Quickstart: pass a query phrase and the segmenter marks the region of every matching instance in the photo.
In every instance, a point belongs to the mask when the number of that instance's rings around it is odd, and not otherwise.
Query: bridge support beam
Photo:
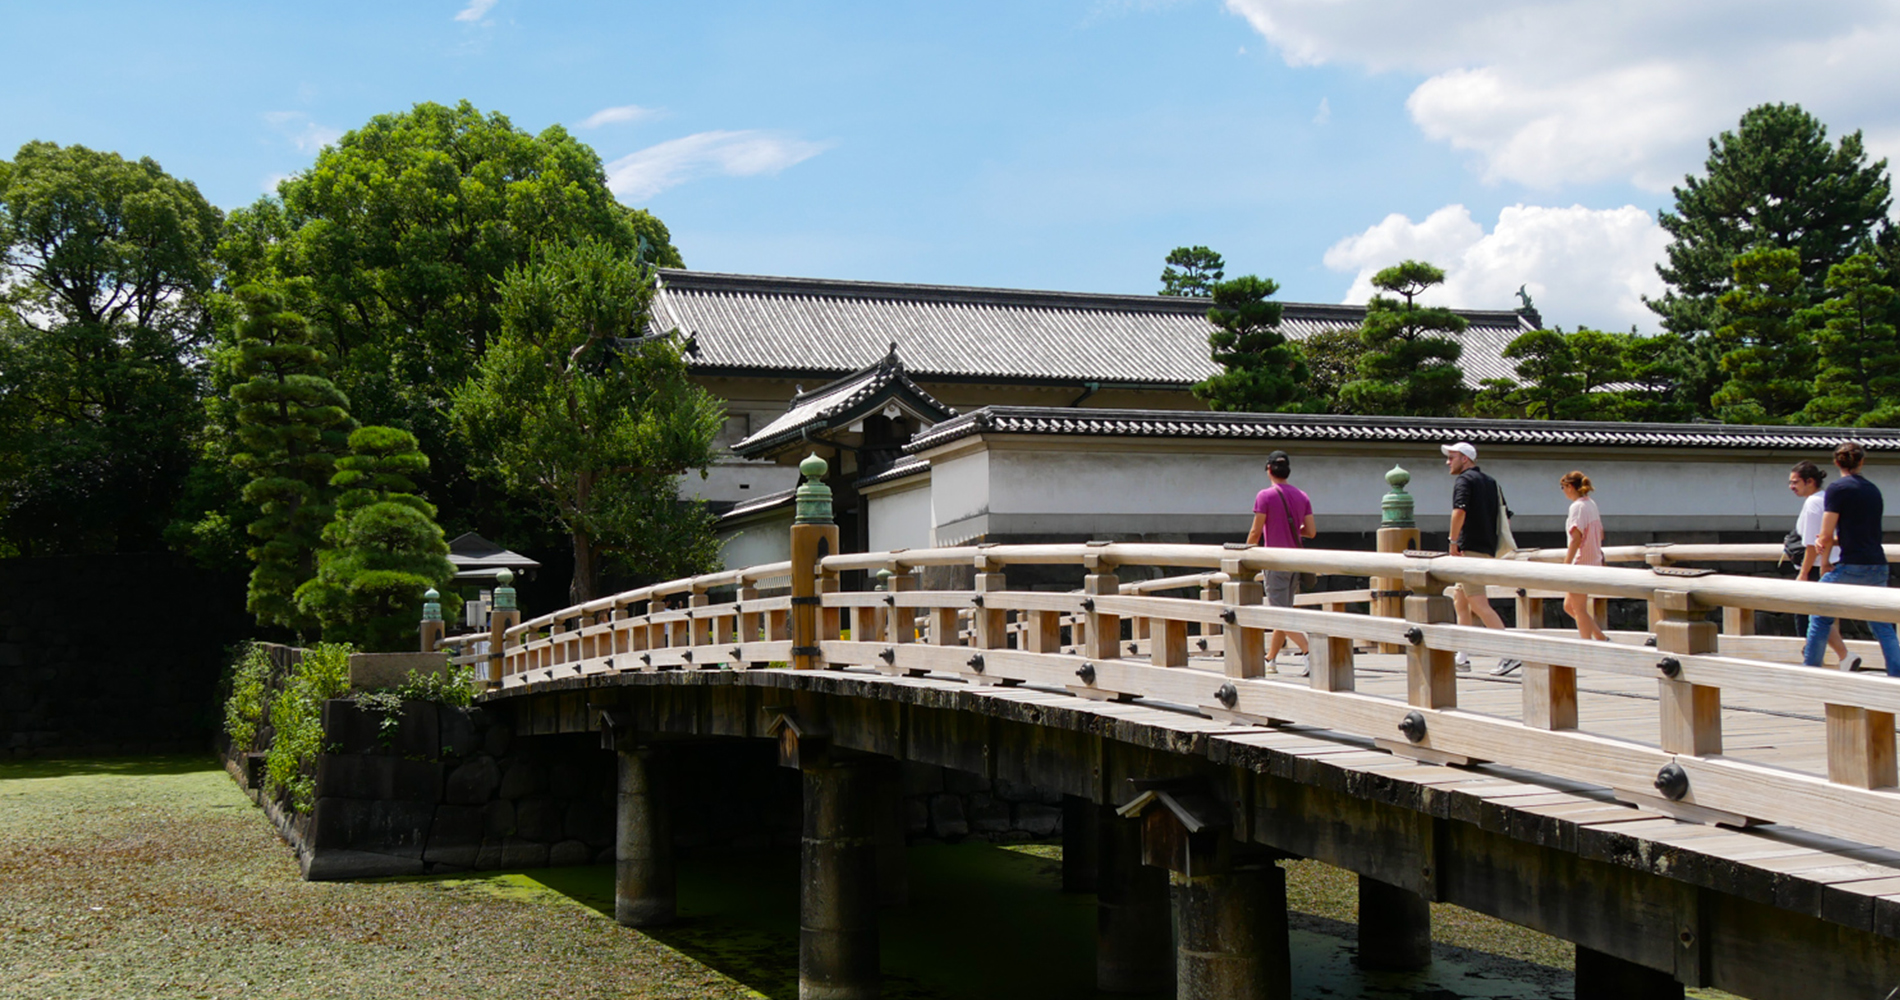
[[[1358,963],[1362,968],[1375,970],[1408,971],[1423,969],[1431,963],[1431,914],[1428,902],[1418,893],[1360,874],[1358,881]]]
[[[1096,891],[1099,865],[1100,822],[1097,817],[1098,807],[1087,798],[1065,794],[1062,806],[1062,891],[1070,893],[1091,893]]]
[[[1685,987],[1668,974],[1578,945],[1576,950],[1575,973],[1575,1000],[1684,1000]]]
[[[1143,864],[1140,824],[1119,818],[1112,807],[1098,807],[1098,866],[1096,888],[1098,899],[1097,954],[1097,989],[1109,993],[1164,992],[1173,977],[1168,875],[1165,870]]]
[[[879,875],[876,811],[879,787],[878,770],[871,759],[805,761],[801,766],[803,785],[803,831],[801,857],[799,1000],[875,1000],[879,994],[879,944],[877,922]]]
[[[1176,959],[1176,1000],[1226,1000],[1239,997],[1288,1000],[1292,997],[1285,872],[1269,860],[1246,864],[1233,864],[1209,875],[1172,873],[1174,910],[1180,943]]]
[[[874,777],[873,825],[876,842],[878,904],[884,908],[902,907],[908,904],[908,879],[905,802],[903,794],[902,766],[896,759],[879,757],[873,763]]]
[[[650,927],[672,922],[676,915],[676,876],[672,853],[670,820],[664,790],[664,758],[657,749],[643,747],[620,751],[616,827],[615,918],[623,927]]]

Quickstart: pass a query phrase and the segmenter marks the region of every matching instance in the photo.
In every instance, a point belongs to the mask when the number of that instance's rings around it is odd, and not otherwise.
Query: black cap
[[[1284,450],[1275,450],[1268,455],[1266,468],[1269,472],[1277,472],[1283,476],[1290,472],[1290,457]]]

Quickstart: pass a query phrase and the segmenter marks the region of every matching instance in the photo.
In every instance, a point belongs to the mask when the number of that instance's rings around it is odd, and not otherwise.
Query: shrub
[[[272,663],[264,646],[247,641],[239,647],[238,655],[231,669],[231,689],[224,708],[224,728],[233,748],[240,752],[248,752],[254,749],[260,726],[264,723],[270,700]]]
[[[288,802],[296,812],[308,813],[314,805],[314,763],[322,749],[322,708],[324,701],[344,695],[348,689],[348,660],[353,648],[347,644],[321,643],[305,651],[302,660],[293,667],[282,691],[271,701],[269,717],[275,733],[266,758],[266,794]]]
[[[379,713],[378,742],[385,746],[392,744],[399,726],[404,703],[410,701],[425,701],[452,707],[467,707],[473,703],[474,668],[464,665],[451,665],[447,671],[422,673],[412,669],[398,687],[358,693],[354,698],[358,706]]]

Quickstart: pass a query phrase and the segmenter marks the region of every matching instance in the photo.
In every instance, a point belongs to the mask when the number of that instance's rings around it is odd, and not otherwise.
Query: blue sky
[[[1474,0],[1455,17],[1427,14],[1403,0],[1176,0],[1176,2],[529,4],[522,0],[303,5],[228,2],[1,4],[0,157],[33,138],[152,157],[227,209],[257,199],[278,178],[307,167],[318,148],[378,113],[465,98],[526,129],[562,124],[591,144],[613,171],[616,191],[668,224],[691,268],[847,278],[1119,292],[1152,292],[1167,249],[1203,243],[1223,252],[1231,273],[1271,276],[1293,302],[1363,299],[1366,274],[1405,256],[1423,256],[1449,268],[1446,298],[1459,306],[1510,308],[1510,291],[1528,282],[1549,322],[1647,328],[1637,295],[1661,289],[1646,275],[1664,240],[1652,217],[1668,203],[1668,183],[1698,166],[1707,137],[1763,99],[1801,100],[1837,130],[1865,128],[1878,151],[1900,124],[1899,112],[1864,94],[1869,86],[1891,91],[1893,3],[1826,4],[1799,28],[1750,26],[1751,0],[1650,11],[1642,3]],[[1793,45],[1833,55],[1829,73],[1762,69],[1786,65]],[[1704,38],[1726,9],[1742,27]]]

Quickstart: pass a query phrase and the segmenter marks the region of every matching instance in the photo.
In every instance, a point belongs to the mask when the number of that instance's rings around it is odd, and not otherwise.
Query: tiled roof
[[[1183,387],[1218,372],[1209,355],[1206,299],[1073,293],[736,275],[663,269],[651,310],[654,327],[691,333],[698,351],[691,364],[700,371],[845,374],[873,364],[896,342],[912,374],[927,379],[1088,382]],[[1472,326],[1463,334],[1466,381],[1470,385],[1515,374],[1500,356],[1503,347],[1533,324],[1511,311],[1459,311]],[[1286,303],[1281,328],[1296,341],[1320,331],[1357,328],[1364,314],[1360,306]]]
[[[912,476],[929,470],[930,466],[928,461],[918,456],[912,455],[900,459],[890,467],[855,481],[854,487],[859,489]]]
[[[744,457],[759,457],[786,443],[799,441],[813,431],[827,429],[855,421],[895,403],[930,425],[955,416],[957,411],[932,397],[909,378],[893,344],[883,358],[868,367],[792,400],[786,412],[758,431],[732,447],[733,452]]]
[[[989,433],[1257,440],[1324,440],[1439,443],[1463,440],[1478,444],[1526,444],[1645,447],[1712,447],[1825,451],[1846,438],[1860,441],[1869,451],[1900,451],[1900,431],[1838,428],[1696,424],[1666,424],[1284,414],[1265,414],[993,406],[970,412],[916,436],[906,450],[914,454],[972,435]]]
[[[795,488],[779,491],[738,503],[720,515],[720,521],[730,521],[793,504],[795,500]]]

